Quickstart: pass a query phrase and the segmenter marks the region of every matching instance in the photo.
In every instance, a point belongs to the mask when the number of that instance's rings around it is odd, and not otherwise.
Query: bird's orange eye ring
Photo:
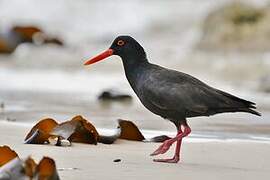
[[[117,41],[117,45],[122,46],[126,43],[122,40],[118,40],[120,41]]]

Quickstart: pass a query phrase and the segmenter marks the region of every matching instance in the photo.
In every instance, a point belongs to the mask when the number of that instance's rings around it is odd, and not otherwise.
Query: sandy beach
[[[252,4],[236,6],[244,11],[233,8],[236,16],[228,16],[221,8],[234,0],[214,0],[150,1],[135,0],[129,1],[110,1],[88,0],[72,1],[2,0],[0,4],[0,51],[2,42],[4,49],[8,47],[13,50],[8,54],[0,54],[0,146],[8,145],[23,159],[30,155],[38,162],[44,155],[54,159],[61,179],[68,180],[109,180],[151,180],[198,180],[235,180],[270,180],[270,66],[269,25],[270,13],[269,2],[265,0],[245,0]],[[52,118],[61,123],[77,115],[81,115],[91,122],[101,133],[112,132],[117,126],[117,118],[133,121],[147,138],[159,135],[174,136],[176,132],[173,124],[150,112],[141,103],[127,81],[120,57],[114,56],[98,65],[88,67],[83,65],[86,60],[107,49],[115,37],[123,34],[132,36],[144,47],[149,62],[192,75],[210,86],[255,103],[258,111],[263,115],[259,117],[245,113],[226,113],[208,117],[187,118],[192,132],[183,142],[181,163],[175,164],[154,163],[150,154],[160,145],[156,143],[149,143],[120,140],[111,145],[100,144],[92,145],[73,143],[71,147],[61,147],[49,145],[36,145],[24,144],[24,138],[35,123],[44,118]],[[109,89],[119,90],[121,94],[130,95],[133,100],[107,102],[101,101],[98,96]],[[13,28],[19,26],[33,26],[42,30],[31,35],[30,42],[24,40],[26,35],[14,33]],[[55,37],[63,41],[64,46],[44,43],[49,39]],[[165,155],[156,158],[169,157],[173,155],[174,147]],[[217,18],[217,22],[209,20],[210,15]],[[211,47],[211,40],[219,45]],[[120,162],[113,161],[120,158]]]
[[[269,155],[270,143],[261,141],[235,140],[215,140],[211,141],[207,140],[191,141],[188,137],[184,142],[182,156],[182,162],[178,164],[172,164],[154,163],[149,155],[158,145],[157,143],[151,143],[135,142],[123,140],[118,140],[116,144],[110,145],[99,144],[97,145],[90,145],[74,143],[71,147],[59,147],[48,145],[35,145],[23,144],[24,135],[29,131],[30,126],[16,123],[0,121],[0,145],[8,145],[16,151],[22,157],[26,157],[31,154],[36,160],[40,160],[42,156],[49,156],[55,159],[59,173],[61,179],[70,180],[79,178],[83,180],[92,179],[111,179],[115,180],[126,179],[156,179],[160,180],[167,179],[171,180],[176,179],[240,179],[242,178],[246,180],[258,178],[262,180],[270,178],[270,162]],[[112,162],[116,159],[121,159],[121,162]],[[172,151],[163,156],[169,156],[173,153]]]

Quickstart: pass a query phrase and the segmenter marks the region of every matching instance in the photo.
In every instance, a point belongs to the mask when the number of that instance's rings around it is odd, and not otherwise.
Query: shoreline
[[[239,141],[248,142],[253,142],[270,144],[270,136],[266,134],[256,134],[240,133],[242,132],[236,133],[231,133],[204,131],[195,131],[190,134],[185,140],[187,142],[193,143],[202,142],[235,142]],[[170,137],[174,137],[176,132],[172,131],[152,130],[144,129],[140,129],[140,130],[147,140],[156,136],[162,135],[166,135]],[[37,123],[35,122],[31,122],[33,123],[27,122],[26,123],[20,122],[11,122],[4,120],[0,119],[0,126],[17,126],[26,129],[30,131],[32,127]],[[102,128],[96,127],[97,130],[100,134],[105,135],[110,135],[114,134],[117,129]],[[149,142],[144,142],[147,143]]]
[[[8,145],[19,154],[20,157],[24,158],[30,155],[36,160],[40,159],[44,156],[48,156],[55,159],[58,171],[61,179],[70,180],[79,178],[82,179],[110,179],[114,180],[129,179],[145,179],[154,178],[158,180],[169,179],[202,179],[234,179],[245,178],[245,180],[258,178],[267,180],[270,176],[270,166],[269,155],[270,143],[240,140],[236,141],[219,140],[219,141],[203,141],[194,142],[192,137],[185,139],[183,143],[182,162],[178,164],[173,164],[155,163],[149,155],[153,151],[160,145],[157,143],[147,143],[121,140],[117,140],[115,144],[109,145],[102,144],[92,145],[73,143],[71,147],[62,147],[47,145],[37,145],[23,144],[24,137],[29,130],[28,126],[9,123],[0,122],[0,145]],[[160,157],[170,157],[173,153],[173,146],[170,151]],[[121,159],[121,162],[112,162],[116,159]]]

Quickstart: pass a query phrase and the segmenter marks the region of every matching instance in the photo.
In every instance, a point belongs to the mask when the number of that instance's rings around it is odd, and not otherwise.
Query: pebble
[[[112,162],[121,162],[121,159],[116,159]]]

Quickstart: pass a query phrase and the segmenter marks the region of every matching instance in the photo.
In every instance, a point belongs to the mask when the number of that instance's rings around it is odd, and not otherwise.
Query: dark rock
[[[5,108],[5,103],[3,102],[1,102],[0,104],[0,108],[3,112]]]
[[[112,162],[121,162],[121,159],[116,159]]]
[[[8,117],[5,119],[10,122],[16,122],[17,121],[16,118],[12,118]]]
[[[112,144],[119,138],[120,134],[120,130],[118,131],[114,134],[110,136],[100,135],[99,134],[98,142],[105,144]]]
[[[163,142],[172,138],[165,135],[159,135],[161,136],[152,137],[154,138],[144,140],[144,142],[159,142],[157,143],[162,142]]]
[[[98,97],[99,100],[104,100],[117,101],[121,101],[132,100],[132,97],[128,94],[126,94],[116,90],[108,89],[110,90],[106,90],[101,93]]]

